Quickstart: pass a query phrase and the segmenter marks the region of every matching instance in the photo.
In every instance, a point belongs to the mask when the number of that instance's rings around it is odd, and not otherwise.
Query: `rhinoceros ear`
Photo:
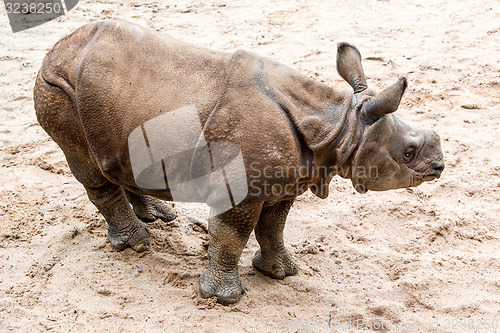
[[[407,86],[407,82],[406,78],[399,78],[395,83],[378,94],[369,100],[364,108],[364,114],[370,119],[374,121],[385,115],[396,111],[400,103],[403,94]]]
[[[339,43],[337,53],[337,69],[342,78],[348,82],[354,90],[354,93],[358,93],[363,91],[367,89],[367,85],[361,62],[361,56],[359,50],[354,46],[347,43]]]

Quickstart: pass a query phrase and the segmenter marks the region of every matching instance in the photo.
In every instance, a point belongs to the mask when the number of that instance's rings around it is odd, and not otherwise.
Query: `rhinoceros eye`
[[[407,163],[411,162],[413,159],[415,155],[415,147],[409,147],[405,152],[403,156],[404,161]]]

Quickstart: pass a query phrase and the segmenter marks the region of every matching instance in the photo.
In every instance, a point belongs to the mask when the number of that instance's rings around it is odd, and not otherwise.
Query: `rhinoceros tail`
[[[104,22],[99,22],[83,26],[71,34],[63,38],[48,52],[36,77],[33,93],[34,105],[38,121],[42,127],[58,144],[85,149],[87,144],[83,132],[77,108],[75,82],[79,64],[84,56],[88,46]]]

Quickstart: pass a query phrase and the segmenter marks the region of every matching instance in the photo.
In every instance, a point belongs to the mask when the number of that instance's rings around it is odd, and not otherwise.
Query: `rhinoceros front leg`
[[[138,252],[146,250],[149,245],[149,232],[145,225],[139,220],[132,210],[126,199],[124,191],[121,187],[108,181],[104,185],[97,187],[93,187],[85,186],[90,200],[97,207],[99,211],[104,217],[108,225],[108,237],[113,247],[120,251],[129,246]]]
[[[165,222],[170,222],[176,218],[176,213],[173,207],[168,203],[164,201],[151,197],[144,195],[139,195],[129,191],[125,189],[125,193],[128,200],[132,205],[134,211],[138,218],[145,222],[152,222],[159,218]]]
[[[204,298],[216,296],[219,303],[227,305],[236,302],[240,298],[244,291],[238,272],[238,261],[252,231],[257,223],[261,210],[262,202],[246,202],[244,201],[232,209],[226,212],[209,219],[208,226],[210,240],[208,250],[209,263],[207,269],[199,279],[200,295]]]
[[[295,199],[281,201],[271,206],[263,207],[259,220],[255,229],[256,238],[260,246],[253,259],[253,266],[265,275],[278,279],[282,279],[287,276],[294,275],[298,272],[298,267],[295,261],[284,245],[283,232],[288,213]]]

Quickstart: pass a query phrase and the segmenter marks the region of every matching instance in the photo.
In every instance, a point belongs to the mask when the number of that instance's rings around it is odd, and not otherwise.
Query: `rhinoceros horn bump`
[[[348,82],[354,90],[354,93],[358,93],[363,91],[367,89],[367,85],[366,80],[362,66],[361,61],[361,55],[358,49],[354,46],[350,44],[346,43],[339,43],[337,51],[337,69],[342,78]]]
[[[364,109],[364,114],[370,119],[374,121],[385,115],[396,111],[399,106],[402,96],[407,86],[407,81],[405,77],[400,78],[393,84],[369,100]]]

